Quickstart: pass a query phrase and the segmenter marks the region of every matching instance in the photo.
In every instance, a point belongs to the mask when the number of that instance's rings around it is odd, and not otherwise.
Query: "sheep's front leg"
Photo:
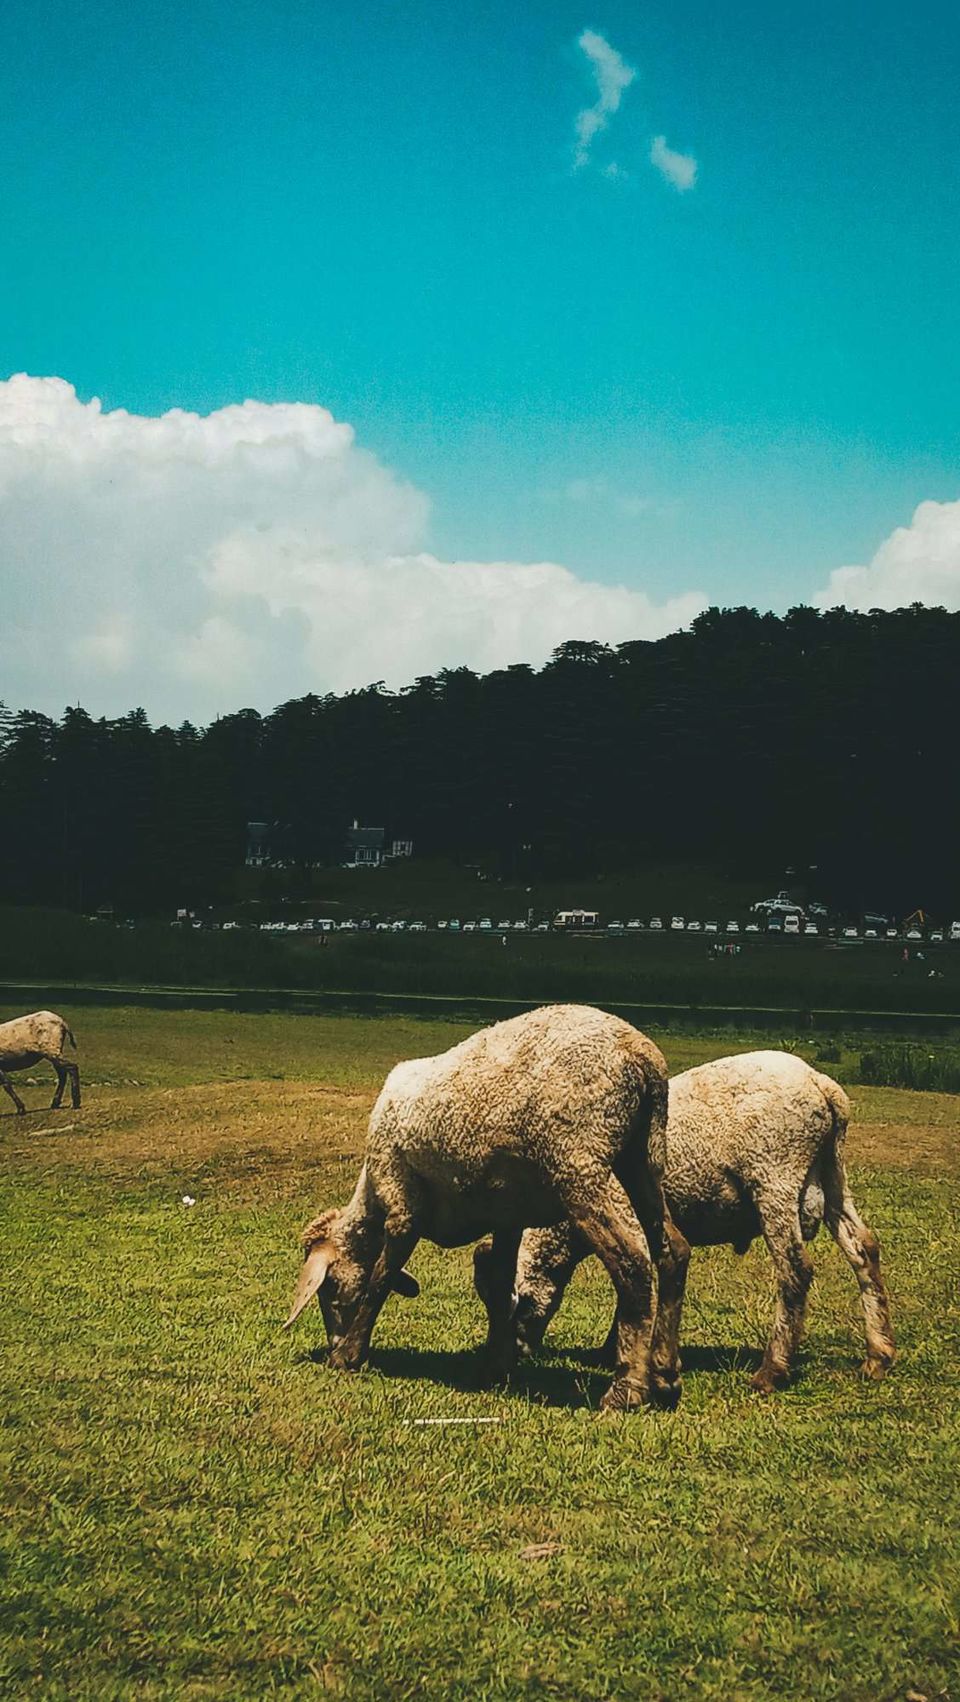
[[[417,1243],[420,1235],[408,1221],[401,1227],[387,1219],[383,1249],[376,1260],[348,1329],[331,1350],[329,1360],[331,1366],[344,1370],[358,1370],[368,1358],[372,1330],[396,1279]]]
[[[827,1181],[825,1205],[825,1217],[829,1230],[854,1271],[860,1290],[866,1328],[867,1355],[862,1368],[866,1375],[876,1379],[882,1378],[895,1361],[896,1353],[888,1297],[880,1269],[879,1242],[875,1234],[861,1219],[841,1174],[832,1188]]]
[[[530,1229],[524,1232],[517,1260],[515,1284],[516,1300],[512,1321],[518,1354],[528,1358],[540,1348],[548,1325],[558,1309],[574,1272],[579,1264],[592,1250],[568,1223],[547,1229]],[[490,1286],[489,1275],[492,1241],[488,1239],[477,1246],[474,1255],[474,1277],[476,1291],[490,1315]]]
[[[17,1114],[24,1114],[26,1110],[25,1104],[19,1096],[8,1076],[5,1072],[0,1071],[0,1084],[12,1100],[16,1108]]]
[[[613,1381],[600,1406],[607,1411],[622,1411],[642,1405],[649,1399],[651,1346],[653,1333],[653,1271],[646,1237],[625,1191],[612,1174],[591,1195],[580,1189],[565,1203],[577,1229],[603,1263],[616,1289],[618,1301],[618,1358]]]
[[[482,1280],[484,1301],[488,1318],[488,1333],[486,1347],[486,1371],[490,1382],[506,1382],[515,1368],[518,1347],[514,1317],[515,1282],[522,1230],[499,1230],[486,1247]]]
[[[812,1260],[803,1242],[796,1198],[779,1195],[772,1198],[760,1198],[759,1208],[763,1231],[777,1273],[778,1293],[773,1326],[761,1366],[752,1379],[753,1388],[760,1393],[771,1393],[788,1380],[792,1361],[802,1332],[808,1292],[813,1275]]]

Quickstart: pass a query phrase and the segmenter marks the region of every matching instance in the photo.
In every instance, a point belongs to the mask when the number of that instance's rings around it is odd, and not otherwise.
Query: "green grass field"
[[[66,1008],[78,1031],[87,1093],[82,1111],[48,1111],[53,1082],[22,1087],[31,1116],[0,1115],[3,1290],[0,1491],[0,1692],[47,1698],[471,1698],[807,1699],[864,1702],[919,1696],[960,1699],[960,1188],[960,1099],[857,1086],[849,1162],[859,1204],[881,1236],[902,1357],[883,1385],[859,1381],[861,1337],[855,1285],[831,1242],[819,1238],[807,1343],[793,1387],[765,1402],[747,1387],[773,1304],[765,1252],[695,1251],[684,1330],[685,1393],[679,1411],[608,1420],[595,1411],[605,1381],[588,1359],[609,1323],[610,1294],[600,1273],[584,1268],[538,1362],[507,1392],[480,1388],[481,1311],[469,1284],[469,1254],[417,1249],[418,1301],[392,1300],[378,1325],[371,1366],[355,1378],[327,1370],[315,1308],[289,1337],[279,1329],[297,1273],[297,1228],[316,1206],[344,1199],[353,1181],[369,1103],[393,1060],[446,1046],[467,1031],[453,1023]],[[748,1037],[659,1036],[673,1071],[750,1043]],[[496,1421],[447,1427],[415,1424],[432,1416]]]

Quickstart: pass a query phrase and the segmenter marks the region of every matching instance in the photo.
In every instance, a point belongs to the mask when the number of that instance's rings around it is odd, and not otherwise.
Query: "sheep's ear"
[[[416,1279],[405,1269],[401,1269],[393,1279],[392,1285],[395,1292],[409,1298],[416,1298],[420,1292],[420,1286]]]
[[[321,1243],[314,1246],[305,1258],[290,1314],[283,1328],[289,1328],[297,1319],[308,1304],[318,1292],[327,1275],[334,1258],[334,1248],[328,1243]]]

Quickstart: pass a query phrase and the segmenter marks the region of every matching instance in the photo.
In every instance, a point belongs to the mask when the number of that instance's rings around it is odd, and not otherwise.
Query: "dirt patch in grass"
[[[362,1151],[367,1120],[376,1096],[375,1090],[351,1090],[330,1084],[267,1080],[217,1083],[158,1089],[91,1090],[81,1111],[39,1109],[23,1117],[0,1115],[0,1154],[9,1168],[28,1167],[33,1174],[77,1169],[104,1172],[119,1184],[176,1176],[186,1184],[215,1173],[221,1184],[250,1187],[264,1183],[281,1192],[340,1161],[353,1163]],[[854,1093],[866,1115],[851,1122],[846,1148],[850,1166],[893,1166],[929,1176],[960,1172],[960,1121],[956,1097],[876,1088]]]
[[[215,1175],[218,1185],[285,1193],[300,1180],[343,1160],[353,1166],[361,1150],[373,1094],[338,1091],[320,1084],[245,1082],[241,1091],[226,1083],[90,1097],[79,1111],[0,1117],[0,1152],[8,1169],[24,1169],[35,1175],[95,1172],[121,1186],[173,1179],[189,1193]]]
[[[850,1126],[847,1143],[847,1159],[850,1166],[866,1165],[897,1166],[917,1174],[937,1176],[957,1173],[960,1169],[960,1132],[955,1123],[952,1128],[944,1124],[927,1123],[865,1122]]]

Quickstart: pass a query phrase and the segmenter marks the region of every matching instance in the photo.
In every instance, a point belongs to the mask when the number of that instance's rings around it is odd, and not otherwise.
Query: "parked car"
[[[801,919],[799,915],[795,913],[791,913],[784,917],[783,925],[784,933],[792,935],[799,935]]]
[[[775,914],[768,917],[767,930],[770,933],[783,933],[783,917]]]
[[[842,928],[842,937],[846,939],[859,939],[858,929],[853,925]]]
[[[745,932],[756,934],[760,932],[760,928],[758,924],[754,922],[746,924]]]
[[[654,916],[650,918],[649,929],[652,931],[662,931],[663,927],[662,919],[658,916]]]
[[[735,934],[740,931],[739,922],[735,920],[731,920],[727,922],[725,930],[727,934]]]
[[[771,915],[784,915],[794,913],[802,913],[802,907],[796,901],[792,900],[786,891],[782,891],[774,898],[769,898],[756,901],[751,907],[752,913]]]
[[[889,940],[896,940],[899,936],[899,930],[894,926],[889,926],[885,931],[885,937]]]
[[[864,940],[877,940],[879,937],[877,930],[871,926],[864,929]]]
[[[439,919],[436,924],[437,930],[439,931],[448,929],[448,919]]]
[[[427,932],[425,922],[419,920],[411,922],[409,932]]]
[[[513,924],[514,931],[528,931],[528,924],[526,920],[522,919],[518,919]]]
[[[448,931],[453,932],[458,932],[461,928],[460,920],[456,918],[450,918],[448,924]]]
[[[922,931],[916,927],[911,927],[906,931],[905,938],[912,941],[919,941],[923,939]]]
[[[640,919],[630,919],[627,924],[628,931],[637,931],[641,929],[642,925]]]
[[[477,926],[476,922],[472,920],[469,920],[463,923],[463,932],[476,931]]]
[[[692,920],[686,923],[686,931],[698,932],[702,930],[700,920]]]
[[[960,942],[960,921],[954,921],[950,923],[949,936],[950,941],[956,943]]]
[[[478,926],[481,931],[491,931],[493,926],[491,918],[482,918],[479,922]]]
[[[685,926],[685,919],[681,916],[672,916],[670,926],[673,931],[682,931]]]
[[[819,936],[819,928],[816,922],[808,922],[804,925],[803,932],[805,936]]]
[[[940,928],[936,928],[929,934],[929,941],[932,943],[943,943],[944,937],[943,930]]]
[[[607,924],[607,933],[622,933],[624,930],[624,925],[621,919],[614,919]]]
[[[719,930],[719,923],[715,920],[708,920],[704,925],[704,933],[718,934]]]

